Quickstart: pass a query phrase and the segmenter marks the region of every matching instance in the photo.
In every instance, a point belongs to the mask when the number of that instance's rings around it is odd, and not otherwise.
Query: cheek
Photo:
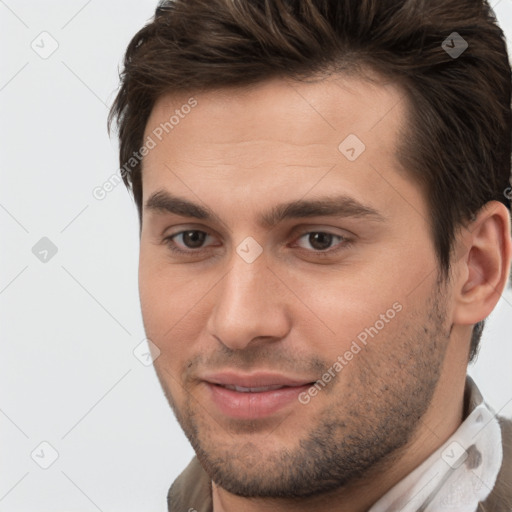
[[[161,352],[160,363],[176,370],[190,354],[192,349],[197,350],[195,342],[200,338],[200,334],[207,320],[206,310],[207,306],[208,281],[199,279],[196,273],[178,271],[177,266],[173,266],[156,258],[152,260],[148,255],[141,253],[139,268],[139,292],[141,309],[146,336],[156,344]]]
[[[183,310],[183,302],[179,303],[177,294],[173,293],[166,283],[162,282],[161,274],[143,268],[139,273],[139,289],[141,309],[146,337],[154,343],[159,349],[159,356],[154,360],[153,365],[167,396],[172,398],[173,403],[181,403],[182,397],[181,392],[184,366],[188,355],[187,348],[191,346],[188,342],[192,335],[185,331],[187,319]]]
[[[383,282],[383,277],[378,281],[374,274],[369,271],[365,273],[352,273],[352,269],[347,268],[334,272],[314,275],[304,273],[293,278],[294,291],[304,304],[299,304],[294,308],[295,328],[304,331],[304,338],[331,357],[342,354],[350,348],[352,341],[358,338],[364,342],[370,336],[368,330],[374,335],[376,331],[389,333],[400,323],[405,303],[403,291],[399,292],[395,289],[396,283]]]
[[[139,259],[138,277],[139,293],[143,317],[149,321],[152,326],[157,327],[163,323],[170,324],[179,312],[179,301],[184,299],[177,283],[178,270],[176,266],[172,267],[163,255],[161,250],[142,240]]]
[[[147,337],[156,343],[162,351],[165,344],[164,340],[172,333],[171,328],[178,320],[179,309],[176,304],[178,296],[168,278],[169,270],[157,262],[156,258],[152,258],[150,253],[141,249],[139,264],[139,269],[138,280],[141,309],[145,330]]]

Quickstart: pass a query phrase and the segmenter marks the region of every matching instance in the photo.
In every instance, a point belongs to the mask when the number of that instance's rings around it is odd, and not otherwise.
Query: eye
[[[187,230],[176,233],[165,238],[164,241],[172,251],[179,253],[197,253],[204,250],[203,244],[207,237],[211,237],[206,232],[198,230]],[[175,239],[181,238],[182,245],[186,248],[184,249],[180,248]]]
[[[349,240],[343,236],[321,231],[312,231],[306,233],[299,237],[299,241],[303,240],[313,248],[312,252],[319,253],[326,253],[331,254],[343,249],[349,244]],[[336,239],[340,241],[335,247],[337,248],[329,250]],[[304,248],[300,243],[298,243],[299,247]],[[307,250],[311,252],[311,250],[306,248]]]

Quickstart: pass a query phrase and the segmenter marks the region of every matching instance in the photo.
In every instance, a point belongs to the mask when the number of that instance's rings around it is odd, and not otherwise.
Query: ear
[[[505,205],[497,201],[490,201],[479,211],[475,219],[462,229],[457,238],[456,245],[457,258],[454,264],[455,285],[454,292],[455,305],[453,323],[465,325],[474,324],[486,318],[495,307],[507,283],[510,270],[512,253],[511,222],[510,214]]]

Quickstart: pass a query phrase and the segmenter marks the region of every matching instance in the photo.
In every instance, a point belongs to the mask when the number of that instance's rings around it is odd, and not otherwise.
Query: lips
[[[269,386],[251,387],[247,387],[232,385],[220,385],[226,389],[230,389],[234,391],[246,393],[256,393],[268,391],[272,391],[277,389],[281,389],[288,386],[275,385],[277,386]]]
[[[223,386],[236,386],[251,389],[262,387],[291,387],[300,386],[311,383],[311,380],[305,379],[298,379],[289,377],[284,375],[266,372],[261,372],[249,374],[241,374],[233,372],[223,372],[214,374],[206,375],[203,378],[205,381]]]
[[[217,412],[224,416],[239,419],[256,419],[270,416],[285,408],[289,408],[298,403],[298,395],[309,388],[315,382],[308,379],[298,379],[278,374],[267,373],[239,374],[231,372],[225,372],[203,377],[209,391],[210,403]]]

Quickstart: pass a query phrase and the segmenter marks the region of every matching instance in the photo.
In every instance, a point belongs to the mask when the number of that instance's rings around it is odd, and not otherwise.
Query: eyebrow
[[[377,221],[384,221],[385,217],[373,207],[364,204],[346,195],[328,196],[311,200],[302,199],[276,205],[259,217],[258,221],[261,226],[267,228],[272,228],[286,219],[307,218],[321,216],[368,218]],[[210,221],[219,218],[210,208],[196,204],[186,199],[174,195],[164,190],[160,190],[150,195],[143,209],[157,213],[169,213],[181,216]]]

